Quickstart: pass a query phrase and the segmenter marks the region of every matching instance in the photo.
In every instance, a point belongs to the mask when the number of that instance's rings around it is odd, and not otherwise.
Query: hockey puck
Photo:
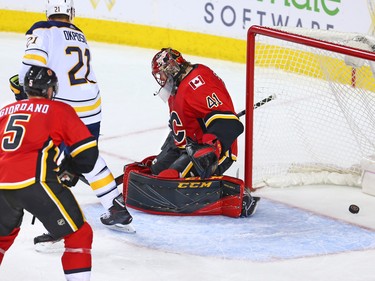
[[[353,204],[349,206],[349,210],[352,214],[356,214],[358,213],[360,209],[357,205]]]

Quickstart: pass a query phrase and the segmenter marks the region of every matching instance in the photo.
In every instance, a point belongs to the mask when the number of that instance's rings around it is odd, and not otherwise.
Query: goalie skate
[[[62,252],[64,249],[64,241],[61,239],[56,239],[52,237],[49,233],[45,233],[41,235],[34,238],[34,249],[38,252],[45,253],[49,253]]]
[[[258,204],[259,199],[260,201],[260,197],[251,196],[250,191],[249,192],[246,188],[243,197],[241,216],[242,217],[248,217],[254,215],[256,211]]]

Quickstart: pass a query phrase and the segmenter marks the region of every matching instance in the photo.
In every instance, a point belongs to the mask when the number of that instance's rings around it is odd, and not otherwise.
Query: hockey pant
[[[70,189],[64,187],[60,184],[56,182],[41,182],[22,189],[12,190],[0,190],[0,260],[2,260],[5,253],[13,243],[19,231],[25,209],[37,217],[54,237],[63,238],[65,242],[65,251],[62,257],[62,263],[65,275],[68,281],[72,281],[76,280],[85,281],[90,280],[91,264],[91,248],[93,237],[93,233],[89,224],[85,222],[81,210]]]

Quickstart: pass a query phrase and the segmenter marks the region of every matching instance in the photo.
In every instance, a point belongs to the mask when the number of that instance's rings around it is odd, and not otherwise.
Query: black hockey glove
[[[190,140],[186,146],[186,150],[193,164],[199,175],[203,179],[208,178],[213,175],[216,170],[218,166],[218,158],[220,154],[219,150],[220,150],[220,142],[209,144],[210,143],[203,144],[199,144],[191,141]]]
[[[19,83],[19,78],[18,74],[16,74],[9,79],[10,84],[10,88],[11,90],[14,94],[17,101],[21,100],[28,99],[28,97],[23,88]]]
[[[79,176],[74,173],[71,168],[71,157],[67,156],[61,161],[60,167],[59,165],[59,170],[57,173],[58,176],[62,184],[68,187],[72,187],[76,185],[79,179]]]

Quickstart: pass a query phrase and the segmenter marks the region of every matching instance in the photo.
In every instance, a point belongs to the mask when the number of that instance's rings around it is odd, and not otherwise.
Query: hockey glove
[[[18,74],[16,74],[9,79],[11,92],[12,91],[15,95],[15,99],[18,101],[21,100],[28,99],[28,97],[23,88],[19,83],[19,78]]]
[[[76,185],[79,179],[79,176],[74,173],[71,169],[71,157],[67,156],[61,161],[60,167],[59,165],[59,170],[57,174],[60,180],[63,185],[68,187],[72,187]]]
[[[215,153],[219,160],[222,151],[222,147],[220,142],[215,135],[211,134],[205,134],[202,136],[202,140],[203,144],[207,144],[213,146],[215,149]]]
[[[221,145],[219,141],[215,139],[215,140],[210,138],[210,140],[203,144],[198,144],[193,142],[189,142],[186,147],[187,154],[188,154],[193,164],[199,175],[203,179],[208,178],[213,175],[217,168],[218,164],[219,157],[221,153]]]

